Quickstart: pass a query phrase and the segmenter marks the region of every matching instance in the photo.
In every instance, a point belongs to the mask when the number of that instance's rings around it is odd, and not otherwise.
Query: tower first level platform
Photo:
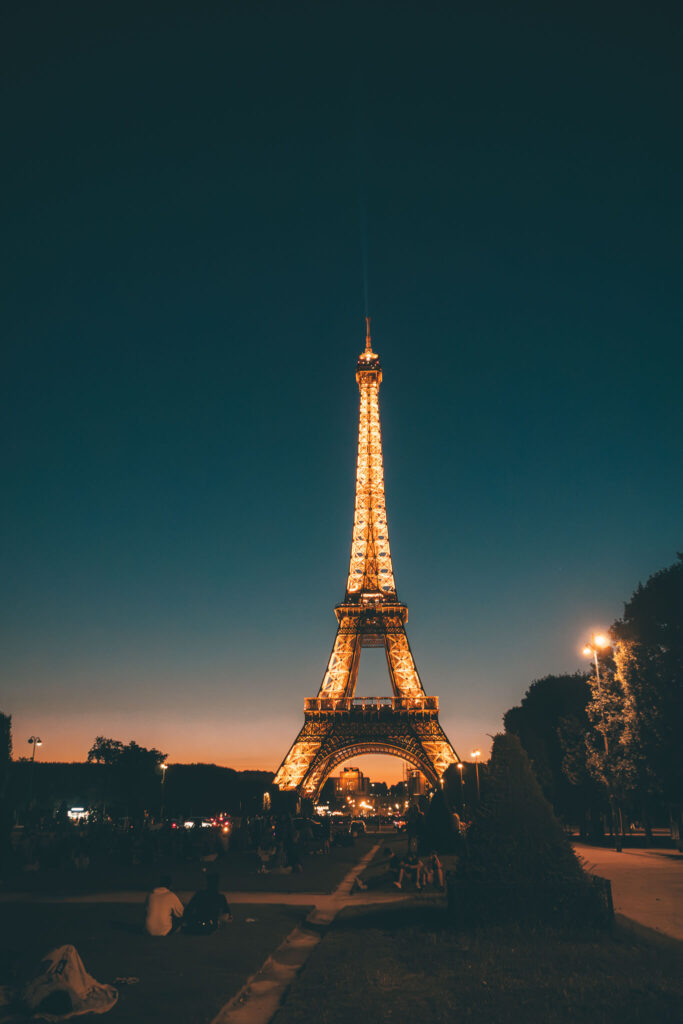
[[[397,598],[389,542],[385,502],[382,449],[379,413],[379,386],[383,377],[378,356],[372,349],[368,322],[365,350],[359,358],[356,373],[360,394],[360,404],[355,504],[350,564],[344,601],[334,610],[339,624],[333,648],[317,697],[305,700],[304,725],[273,780],[283,790],[298,790],[302,795],[315,797],[333,768],[350,757],[370,753],[382,753],[404,758],[435,784],[449,765],[460,760],[438,722],[438,698],[426,695],[417,671],[406,633],[408,610]],[[362,647],[384,647],[393,696],[365,698],[354,696]]]

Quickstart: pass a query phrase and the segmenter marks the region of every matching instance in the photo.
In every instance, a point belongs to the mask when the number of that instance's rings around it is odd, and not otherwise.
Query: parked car
[[[349,831],[357,836],[361,834],[365,834],[366,830],[366,824],[364,820],[360,818],[355,818],[351,820],[349,827]]]
[[[393,826],[396,832],[402,832],[406,831],[407,827],[407,823],[405,819],[399,818],[395,818],[393,821]]]

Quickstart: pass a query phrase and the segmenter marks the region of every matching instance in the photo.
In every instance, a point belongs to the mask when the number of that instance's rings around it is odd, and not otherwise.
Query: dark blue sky
[[[1,60],[3,116],[3,429],[2,708],[14,714],[16,754],[33,731],[44,737],[43,757],[83,757],[97,732],[160,747],[174,760],[205,759],[240,767],[275,768],[300,726],[303,697],[316,694],[335,632],[333,605],[343,597],[352,521],[357,405],[355,360],[362,346],[366,293],[384,373],[381,400],[390,536],[399,595],[410,606],[409,636],[427,691],[441,696],[443,724],[461,755],[481,746],[535,676],[579,668],[581,642],[592,627],[610,624],[640,579],[672,561],[683,545],[681,463],[682,38],[679,4],[587,4],[56,4],[26,2],[5,13]],[[387,693],[386,671],[369,650],[362,658],[358,692]]]

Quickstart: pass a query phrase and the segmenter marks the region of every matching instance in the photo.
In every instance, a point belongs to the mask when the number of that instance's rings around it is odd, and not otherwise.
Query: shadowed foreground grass
[[[467,935],[447,927],[441,908],[395,908],[345,911],[316,949],[275,1019],[275,1024],[343,1024],[360,1020],[396,1024],[412,1020],[424,1024],[452,1024],[471,1019],[493,1024],[508,1024],[519,1021],[528,1024],[633,1024],[651,1021],[680,1024],[683,1019],[683,955],[676,950],[656,946],[616,929],[614,935],[570,934],[556,931],[491,928]]]
[[[207,1024],[294,927],[301,922],[310,907],[240,904],[233,906],[234,921],[207,937],[177,934],[164,938],[152,938],[142,931],[143,906],[136,904],[77,904],[46,905],[13,903],[0,905],[0,984],[13,984],[26,968],[37,963],[52,948],[67,943],[75,945],[87,969],[99,982],[114,983],[117,977],[138,978],[137,984],[119,986],[119,1002],[102,1018],[89,1015],[86,1019],[129,1024]],[[0,1007],[0,1021],[6,1019]]]

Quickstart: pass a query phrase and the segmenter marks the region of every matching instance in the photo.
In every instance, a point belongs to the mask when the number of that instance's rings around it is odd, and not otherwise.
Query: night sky
[[[42,736],[42,759],[83,759],[96,733],[163,749],[172,761],[208,760],[238,768],[275,769],[301,726],[303,699],[317,693],[335,633],[334,605],[343,598],[351,539],[358,400],[355,370],[368,311],[384,371],[381,400],[389,531],[399,597],[410,606],[408,634],[426,690],[441,697],[441,722],[461,756],[482,748],[535,677],[580,669],[582,640],[617,617],[634,588],[683,549],[681,287],[683,220],[681,9],[678,3],[145,3],[23,3],[5,5],[2,29],[2,476],[2,710],[13,714],[15,756],[29,754],[28,735]],[[382,652],[367,650],[361,660],[358,695],[390,693]],[[399,761],[376,761],[393,778]]]

